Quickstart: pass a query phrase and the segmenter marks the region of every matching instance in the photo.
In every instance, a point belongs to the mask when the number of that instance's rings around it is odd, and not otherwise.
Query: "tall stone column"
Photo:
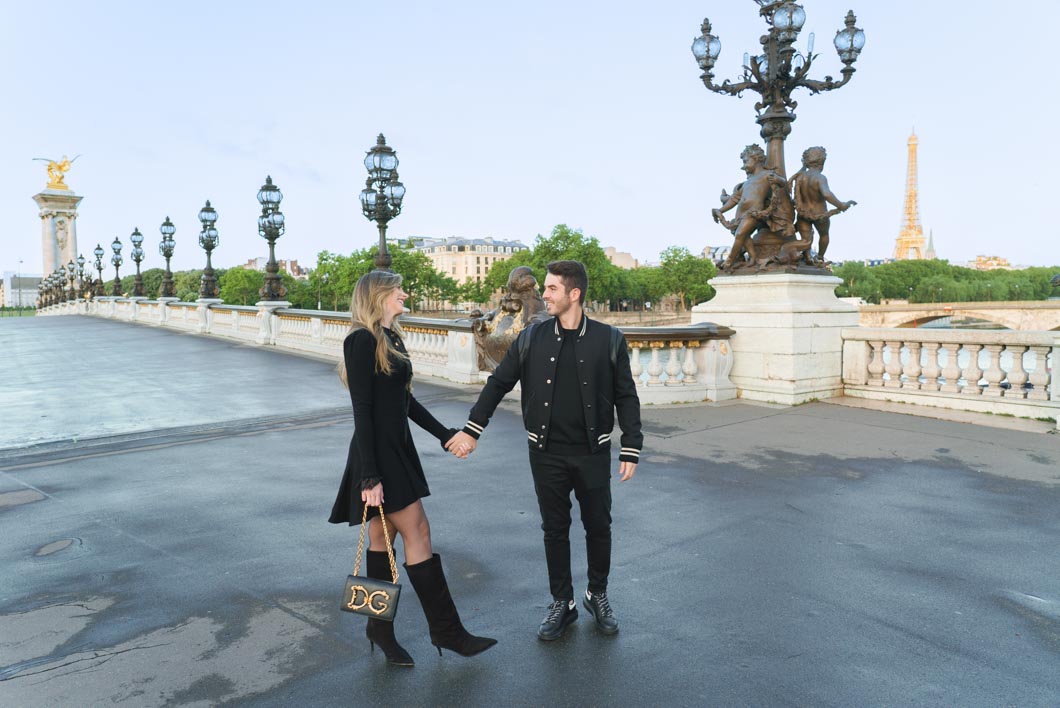
[[[78,256],[76,230],[77,207],[82,198],[71,191],[46,188],[32,197],[38,205],[42,226],[42,273],[48,274],[72,261],[76,261]]]

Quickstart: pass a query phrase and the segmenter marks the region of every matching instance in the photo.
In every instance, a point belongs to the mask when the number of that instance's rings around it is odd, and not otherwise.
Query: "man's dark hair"
[[[548,263],[547,272],[560,278],[567,292],[573,288],[578,288],[580,292],[579,304],[584,305],[588,284],[588,278],[584,265],[580,262],[572,260],[562,260]]]

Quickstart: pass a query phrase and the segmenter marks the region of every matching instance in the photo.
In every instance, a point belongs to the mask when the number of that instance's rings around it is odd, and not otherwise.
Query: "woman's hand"
[[[455,434],[445,445],[445,449],[461,459],[465,458],[477,448],[477,441],[469,435],[461,431]]]
[[[381,482],[370,488],[361,492],[362,502],[370,506],[381,506],[384,500],[383,489],[383,485]]]

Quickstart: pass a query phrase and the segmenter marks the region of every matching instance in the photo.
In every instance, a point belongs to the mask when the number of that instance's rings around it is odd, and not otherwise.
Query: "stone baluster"
[[[962,394],[975,396],[982,395],[978,383],[982,375],[982,371],[979,366],[978,358],[983,345],[975,344],[966,344],[964,348],[968,355],[968,363],[963,372],[963,376],[965,380],[965,384],[961,390]]]
[[[871,350],[871,358],[868,367],[868,384],[871,386],[883,386],[884,382],[882,376],[884,371],[883,352],[883,341],[870,341]]]
[[[447,334],[437,333],[434,336],[435,341],[434,352],[436,361],[442,363],[446,361],[448,353],[448,347]]]
[[[661,385],[660,377],[663,372],[663,367],[660,361],[659,353],[659,349],[663,346],[663,342],[652,342],[648,345],[651,347],[651,359],[648,368],[649,379],[647,385],[652,386]]]
[[[942,374],[945,381],[940,387],[940,391],[946,393],[959,393],[961,389],[958,382],[961,373],[958,364],[958,353],[960,345],[956,343],[943,343],[941,348],[945,351],[947,360]]]
[[[901,341],[887,341],[886,344],[890,353],[890,357],[886,364],[886,371],[889,377],[884,383],[885,387],[892,388],[898,388],[902,386],[901,379],[902,368],[901,357]]]
[[[697,383],[698,368],[696,364],[694,355],[695,351],[701,344],[697,341],[690,341],[686,343],[685,360],[682,369],[684,375],[683,379],[683,383],[689,385]]]
[[[1001,397],[1003,392],[1000,384],[1005,377],[1005,373],[1001,368],[1000,361],[1002,349],[1005,347],[999,344],[989,344],[984,347],[989,356],[989,362],[988,367],[983,376],[987,382],[987,388],[982,391],[983,396]]]
[[[922,372],[921,361],[921,342],[911,341],[906,343],[909,358],[907,363],[903,368],[903,372],[905,379],[901,386],[904,389],[920,390],[921,385],[919,378]]]
[[[633,379],[637,385],[641,385],[641,377],[643,372],[643,368],[640,357],[640,351],[641,347],[635,344],[631,346],[632,352],[630,360],[631,372]]]
[[[1010,387],[1003,391],[1003,396],[1007,398],[1022,399],[1026,397],[1026,392],[1023,385],[1028,381],[1028,374],[1023,365],[1023,361],[1024,353],[1028,350],[1028,346],[1010,346],[1006,348],[1012,357],[1012,367],[1006,376]]]
[[[1046,366],[1047,358],[1050,351],[1050,347],[1044,346],[1031,346],[1030,351],[1035,355],[1035,365],[1034,369],[1029,376],[1029,381],[1033,388],[1027,392],[1026,398],[1030,400],[1040,400],[1044,401],[1049,399],[1049,394],[1047,390],[1047,386],[1049,382],[1049,373]]]
[[[941,374],[938,359],[939,344],[934,342],[926,342],[922,344],[922,349],[924,353],[925,363],[922,372],[925,381],[921,384],[921,390],[928,391],[938,391],[940,385],[938,379]]]
[[[665,381],[665,385],[670,386],[677,386],[681,385],[682,367],[679,358],[681,343],[677,340],[669,342],[670,355],[666,367],[667,380]]]

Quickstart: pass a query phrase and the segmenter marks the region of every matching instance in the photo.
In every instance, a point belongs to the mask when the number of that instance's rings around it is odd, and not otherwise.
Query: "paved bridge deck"
[[[548,599],[536,508],[516,405],[505,403],[470,460],[451,460],[420,430],[414,430],[434,494],[425,502],[455,596],[468,627],[499,639],[498,647],[475,659],[433,653],[416,597],[406,582],[397,631],[418,663],[415,669],[388,669],[363,639],[363,620],[338,612],[339,587],[350,566],[354,534],[325,522],[343,465],[352,422],[330,364],[209,339],[96,319],[65,317],[0,321],[7,362],[0,372],[0,637],[0,706],[216,704],[227,701],[269,706],[316,705],[1056,705],[1060,694],[1060,575],[1056,571],[1060,516],[1060,437],[815,403],[793,408],[734,405],[645,408],[646,453],[634,481],[614,487],[615,549],[610,596],[623,627],[617,637],[601,637],[583,616],[560,642],[541,644],[533,635]],[[475,391],[420,382],[416,392],[441,419],[463,422]],[[573,543],[577,587],[583,587],[583,545]]]

